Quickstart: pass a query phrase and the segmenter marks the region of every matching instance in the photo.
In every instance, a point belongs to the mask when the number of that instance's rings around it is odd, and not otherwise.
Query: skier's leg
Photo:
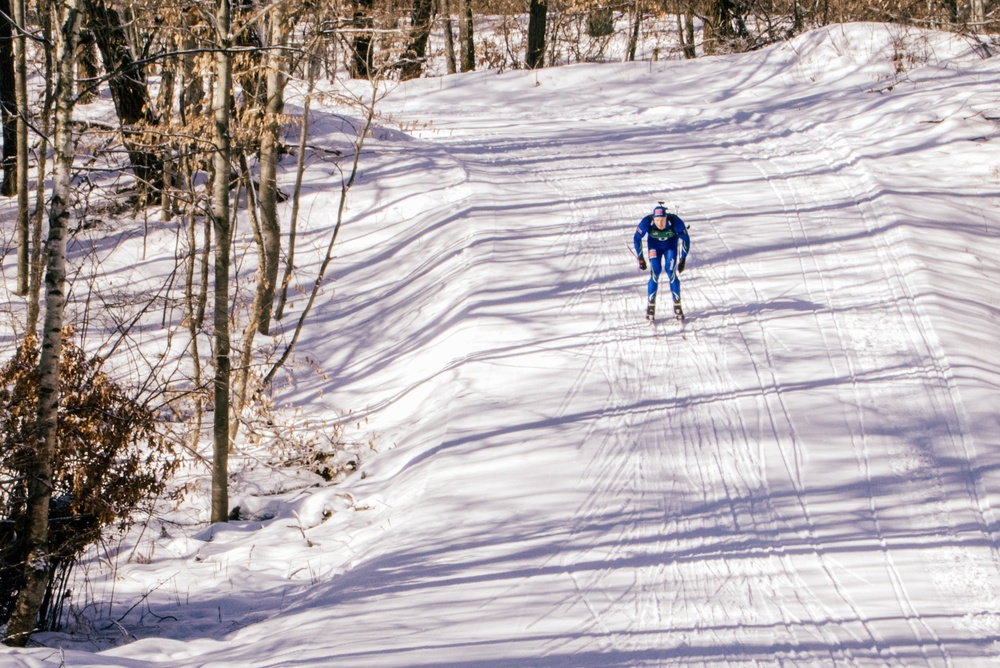
[[[655,303],[657,292],[659,279],[662,269],[662,259],[660,251],[656,249],[648,249],[649,256],[650,278],[648,284],[648,300]]]
[[[667,267],[671,292],[674,302],[679,302],[681,297],[680,292],[680,284],[679,275],[677,271],[677,251],[674,249],[668,249],[665,253],[666,257],[665,260]]]
[[[667,269],[673,303],[674,316],[682,321],[685,316],[681,305],[680,286],[679,276],[677,270],[677,253],[675,249],[667,249],[665,261],[667,265]]]

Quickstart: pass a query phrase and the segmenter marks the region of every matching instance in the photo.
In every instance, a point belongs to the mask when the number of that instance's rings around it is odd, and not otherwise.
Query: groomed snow
[[[75,601],[91,604],[73,633],[42,635],[48,647],[0,652],[4,666],[572,666],[1000,666],[1000,557],[998,553],[1000,341],[1000,58],[982,58],[967,39],[858,23],[823,29],[760,52],[699,60],[583,65],[537,71],[482,72],[414,81],[396,88],[379,108],[408,130],[380,133],[369,143],[329,283],[299,345],[324,373],[301,372],[278,388],[277,402],[316,420],[354,410],[379,447],[346,482],[267,497],[244,478],[233,500],[272,518],[207,527],[202,496],[125,546],[146,558],[87,565]],[[688,322],[643,320],[645,281],[628,249],[635,224],[659,200],[668,201],[691,226],[693,250],[682,282]],[[340,179],[330,163],[315,159],[307,174],[304,278],[313,274],[336,210]],[[335,110],[319,108],[313,146],[342,145]],[[293,179],[294,158],[283,163],[285,186]]]

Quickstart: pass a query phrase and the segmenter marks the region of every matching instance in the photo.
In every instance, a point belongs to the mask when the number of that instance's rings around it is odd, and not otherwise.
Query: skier
[[[647,264],[642,252],[642,238],[648,234],[647,244],[649,259],[650,278],[648,284],[648,292],[647,319],[653,320],[655,316],[655,305],[661,272],[666,269],[668,273],[670,288],[673,299],[675,317],[681,320],[685,319],[681,303],[679,274],[684,271],[686,258],[690,248],[690,239],[684,222],[660,202],[653,210],[652,214],[644,217],[637,226],[634,236],[634,244],[640,270],[647,270]]]

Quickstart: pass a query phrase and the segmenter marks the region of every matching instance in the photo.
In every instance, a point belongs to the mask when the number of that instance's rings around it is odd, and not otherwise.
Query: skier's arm
[[[650,221],[648,216],[642,219],[638,225],[635,232],[633,241],[637,257],[643,257],[642,248],[642,239],[646,234],[648,232]]]
[[[690,249],[690,237],[685,224],[679,217],[676,218],[675,231],[679,226],[680,230],[678,233],[678,250],[679,260],[685,259]]]
[[[686,258],[690,249],[690,237],[685,224],[678,218],[677,220],[679,224],[680,230],[677,235],[678,239],[678,261],[677,268],[679,273],[684,271],[686,264]],[[677,229],[675,225],[675,230]]]

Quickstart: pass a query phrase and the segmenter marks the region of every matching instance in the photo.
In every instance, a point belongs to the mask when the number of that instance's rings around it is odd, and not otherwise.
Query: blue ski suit
[[[634,244],[637,256],[642,257],[642,237],[648,236],[647,242],[650,274],[648,285],[648,300],[655,303],[660,275],[663,269],[667,269],[671,292],[674,301],[680,301],[680,283],[677,268],[678,263],[685,259],[690,249],[690,239],[685,225],[679,216],[672,213],[666,213],[666,227],[661,231],[653,222],[653,215],[647,215],[639,222],[634,235]]]

